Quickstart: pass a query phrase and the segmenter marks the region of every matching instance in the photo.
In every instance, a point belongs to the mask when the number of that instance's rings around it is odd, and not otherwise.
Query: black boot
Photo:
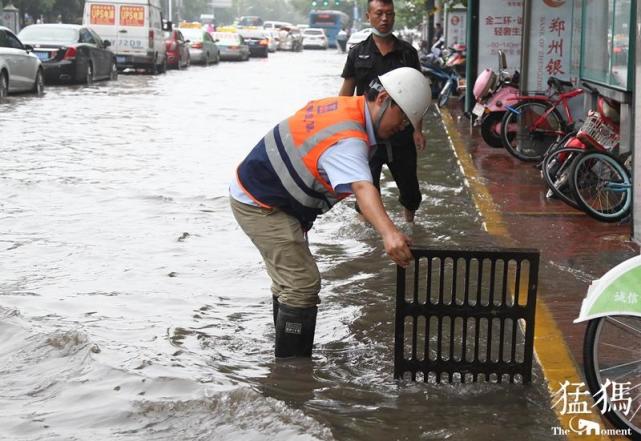
[[[276,325],[275,357],[279,358],[292,357],[311,357],[315,328],[317,312],[317,307],[303,308],[295,308],[279,303]]]
[[[274,326],[276,326],[276,323],[278,314],[279,302],[277,297],[275,296],[272,297],[273,303],[273,316]]]

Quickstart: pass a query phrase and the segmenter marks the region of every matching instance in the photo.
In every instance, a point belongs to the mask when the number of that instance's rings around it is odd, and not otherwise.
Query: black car
[[[245,42],[249,47],[250,51],[250,56],[267,58],[268,56],[269,37],[266,31],[262,29],[239,29],[239,33],[243,38]]]
[[[19,37],[24,43],[33,46],[33,52],[42,62],[46,82],[74,82],[90,84],[99,79],[116,79],[118,75],[115,56],[108,48],[111,42],[102,40],[92,29],[84,26],[69,24],[35,24],[26,27],[19,33]]]

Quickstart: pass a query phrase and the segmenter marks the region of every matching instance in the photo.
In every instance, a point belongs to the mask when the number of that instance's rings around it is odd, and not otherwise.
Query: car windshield
[[[303,31],[304,36],[305,35],[316,36],[320,35],[324,35],[324,32],[321,30],[311,29],[307,29]]]
[[[54,26],[28,26],[21,31],[18,36],[21,41],[38,42],[75,43],[79,41],[79,33],[77,29]]]
[[[203,31],[199,29],[181,28],[180,29],[181,33],[183,34],[184,38],[189,40],[193,42],[194,41],[202,41],[203,39]]]

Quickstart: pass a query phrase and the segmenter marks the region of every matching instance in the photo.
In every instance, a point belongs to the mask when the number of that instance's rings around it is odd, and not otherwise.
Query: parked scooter
[[[430,79],[432,87],[432,97],[437,103],[440,108],[448,102],[450,96],[460,94],[460,76],[453,66],[448,66],[448,62],[442,56],[450,50],[443,49],[445,45],[444,40],[441,38],[427,51],[427,42],[423,40],[419,54],[419,60],[421,64],[421,69],[424,75]]]
[[[498,58],[499,62],[498,74],[489,68],[484,70],[477,78],[474,85],[473,92],[476,102],[471,114],[476,118],[475,125],[480,125],[482,138],[490,146],[496,148],[502,148],[501,130],[501,122],[506,111],[506,103],[511,103],[513,98],[519,95],[519,72],[517,71],[510,75],[507,71],[507,63],[505,54],[499,50]]]
[[[466,45],[458,43],[447,49],[447,53],[443,55],[445,55],[446,63],[445,62],[446,67],[453,68],[458,74],[460,78],[465,78],[466,62]]]

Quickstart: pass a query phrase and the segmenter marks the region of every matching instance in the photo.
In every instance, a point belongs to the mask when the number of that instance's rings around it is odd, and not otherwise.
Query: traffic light
[[[340,0],[334,0],[335,7],[336,6],[340,6],[340,2],[341,4]]]
[[[311,7],[316,7],[318,3],[317,2],[316,0],[312,0],[311,5],[313,6]]]
[[[323,6],[326,7],[329,5],[329,1],[327,0],[323,0]]]

